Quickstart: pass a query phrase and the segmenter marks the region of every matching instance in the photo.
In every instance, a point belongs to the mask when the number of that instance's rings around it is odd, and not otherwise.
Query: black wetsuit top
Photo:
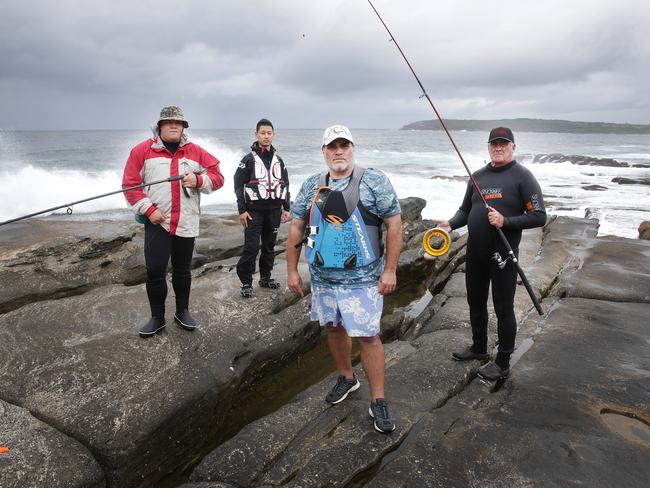
[[[488,165],[473,174],[489,205],[501,213],[504,217],[503,232],[515,252],[520,244],[522,230],[542,226],[546,220],[546,216],[541,189],[533,174],[526,168],[514,160],[506,165],[499,167]],[[494,252],[497,238],[494,227],[489,223],[486,209],[481,199],[474,189],[470,181],[461,206],[449,223],[453,230],[468,224],[469,235],[467,252],[473,259],[490,258]],[[504,257],[507,255],[500,242],[497,248]]]

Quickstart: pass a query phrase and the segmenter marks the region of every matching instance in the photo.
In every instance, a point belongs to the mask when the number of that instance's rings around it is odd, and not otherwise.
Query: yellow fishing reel
[[[424,235],[422,241],[423,247],[426,253],[434,257],[438,257],[443,255],[449,251],[451,244],[451,239],[448,233],[442,229],[437,227],[427,231]]]

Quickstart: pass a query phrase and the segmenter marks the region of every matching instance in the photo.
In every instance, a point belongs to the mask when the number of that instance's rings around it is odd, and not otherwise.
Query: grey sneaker
[[[486,380],[491,381],[495,381],[501,379],[505,379],[509,375],[510,369],[508,368],[503,368],[494,362],[492,361],[482,366],[478,371],[478,376]]]
[[[374,429],[381,433],[389,433],[394,431],[396,427],[393,418],[390,413],[387,402],[382,398],[377,398],[375,402],[371,402],[369,409],[369,414],[374,420]]]
[[[355,375],[351,380],[346,379],[344,375],[339,375],[337,379],[336,383],[326,396],[326,402],[333,404],[339,403],[347,397],[349,393],[356,391],[360,387],[360,383]]]

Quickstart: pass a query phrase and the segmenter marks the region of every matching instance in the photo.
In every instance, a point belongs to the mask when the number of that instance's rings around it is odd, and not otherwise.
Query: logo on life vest
[[[351,218],[354,223],[359,239],[362,251],[368,260],[372,259],[371,258],[370,252],[368,248],[368,245],[364,237],[363,230],[359,221],[356,215],[352,214]]]
[[[334,225],[336,230],[341,230],[343,221],[341,218],[335,215],[330,214],[325,217],[326,221]]]

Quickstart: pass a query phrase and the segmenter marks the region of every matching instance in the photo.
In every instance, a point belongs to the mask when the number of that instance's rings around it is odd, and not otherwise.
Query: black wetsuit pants
[[[499,269],[495,261],[491,259],[475,260],[468,258],[465,265],[466,273],[467,300],[469,306],[473,340],[472,350],[481,354],[487,352],[488,313],[487,304],[490,282],[492,286],[493,303],[497,319],[498,341],[499,341],[497,357],[495,361],[502,367],[508,367],[510,355],[514,350],[517,325],[514,310],[514,298],[516,286],[517,274],[516,266],[510,261],[503,270]]]
[[[147,273],[146,289],[150,305],[152,317],[164,317],[165,311],[165,302],[167,294],[167,284],[166,279],[168,264],[171,256],[172,270],[172,283],[175,294],[177,312],[189,307],[189,301],[191,281],[191,263],[195,238],[172,236],[160,225],[154,225],[147,220],[145,226],[145,245],[144,250]]]
[[[274,263],[274,248],[281,219],[282,207],[273,208],[254,210],[247,210],[252,219],[248,221],[248,226],[245,230],[245,240],[243,252],[237,265],[237,273],[242,284],[252,284],[252,276],[255,271],[255,264],[258,252],[260,251],[260,241],[261,243],[261,253],[259,261],[260,278],[270,278]]]

